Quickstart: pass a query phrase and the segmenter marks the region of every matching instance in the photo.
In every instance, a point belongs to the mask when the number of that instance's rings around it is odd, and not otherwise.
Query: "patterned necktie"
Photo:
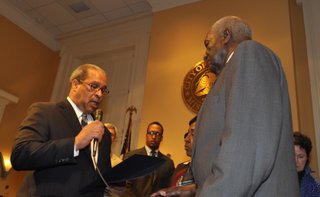
[[[88,122],[87,116],[88,115],[83,113],[81,116],[82,117],[81,120],[81,125],[82,127],[86,126]]]
[[[156,151],[155,150],[151,150],[151,155],[152,157],[156,157]]]
[[[93,148],[94,144],[92,139],[88,146],[89,151],[90,149],[91,154],[91,158],[93,161],[94,169],[96,169],[97,162],[98,158],[98,154],[94,155],[93,154]],[[84,127],[88,124],[88,119],[87,114],[82,113],[84,114],[81,115],[81,126]],[[97,154],[98,152],[98,147],[97,149]]]

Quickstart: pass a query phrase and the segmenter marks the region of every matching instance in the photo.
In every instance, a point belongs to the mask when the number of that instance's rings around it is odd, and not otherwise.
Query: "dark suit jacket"
[[[297,174],[295,166],[290,104],[286,78],[279,59],[270,49],[254,41],[244,41],[236,48],[232,57],[222,70],[206,98],[198,115],[192,158],[192,168],[195,180],[198,185],[197,196],[207,197],[214,196],[224,197],[237,196],[274,197],[299,197],[299,192]]]
[[[75,136],[81,131],[81,126],[77,117],[70,103],[66,100],[58,103],[36,103],[31,106],[26,117],[21,125],[12,151],[11,160],[14,169],[19,170],[34,170],[33,177],[28,180],[34,180],[37,195],[42,196],[102,196],[104,188],[98,175],[94,169],[92,160],[90,156],[90,152],[89,145],[87,148],[80,150],[79,156],[74,157],[74,144]],[[106,132],[99,146],[99,153],[98,166],[103,175],[106,175],[111,168],[110,159],[110,152],[111,138],[109,132]]]
[[[159,151],[158,153],[158,157],[166,160],[164,164],[150,174],[134,180],[128,181],[127,182],[127,188],[124,196],[129,197],[142,197],[149,196],[154,192],[158,191],[159,189],[168,187],[170,184],[171,179],[174,169],[174,164],[172,160],[168,157],[163,154]],[[125,158],[128,158],[134,154],[147,155],[147,153],[145,149],[145,147],[135,150],[132,151],[127,154]]]

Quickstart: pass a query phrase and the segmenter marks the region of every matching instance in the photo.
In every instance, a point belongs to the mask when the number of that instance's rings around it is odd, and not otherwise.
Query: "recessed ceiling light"
[[[78,13],[89,10],[90,8],[83,2],[79,2],[71,4],[69,6],[74,12]]]

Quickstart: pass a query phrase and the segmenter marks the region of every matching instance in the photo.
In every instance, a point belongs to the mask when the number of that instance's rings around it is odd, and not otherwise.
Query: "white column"
[[[305,29],[306,40],[308,61],[311,89],[313,110],[314,122],[316,139],[316,143],[318,162],[318,169],[320,169],[320,35],[320,11],[319,13],[320,7],[320,0],[297,0],[297,4],[302,4],[303,10]]]
[[[70,77],[71,73],[76,66],[80,64],[80,60],[76,59],[69,51],[64,48],[63,47],[60,53],[61,58],[59,66],[56,77],[54,86],[51,97],[51,101],[58,101],[62,100],[66,98],[69,92],[69,85],[67,85]]]

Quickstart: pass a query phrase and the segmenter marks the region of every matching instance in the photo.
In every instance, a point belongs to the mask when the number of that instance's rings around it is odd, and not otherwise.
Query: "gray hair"
[[[86,79],[88,74],[88,70],[92,69],[102,73],[105,75],[106,75],[106,73],[103,69],[96,65],[92,64],[83,64],[79,66],[72,72],[72,73],[69,79],[70,84],[74,79],[80,80],[84,80]]]
[[[229,30],[231,33],[232,34],[231,39],[232,42],[238,43],[244,40],[251,40],[252,38],[252,32],[250,26],[244,21],[240,18],[235,16],[227,16],[220,19],[215,23],[212,25],[211,30],[211,31],[215,32],[220,35],[223,36],[226,30]]]

